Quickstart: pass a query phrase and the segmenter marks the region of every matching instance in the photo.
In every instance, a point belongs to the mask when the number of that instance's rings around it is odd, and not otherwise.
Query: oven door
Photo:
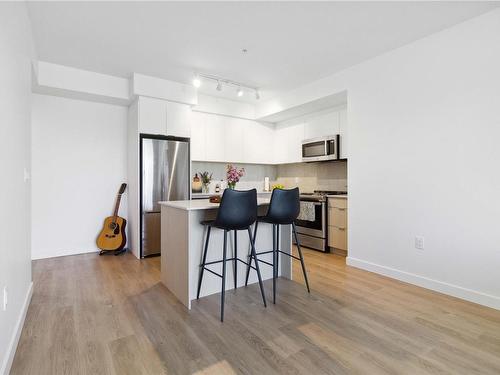
[[[299,217],[296,221],[297,233],[304,234],[321,238],[326,238],[326,202],[314,202],[301,199],[301,202],[306,202],[314,206],[314,214],[309,217],[304,217],[303,215],[299,215]]]

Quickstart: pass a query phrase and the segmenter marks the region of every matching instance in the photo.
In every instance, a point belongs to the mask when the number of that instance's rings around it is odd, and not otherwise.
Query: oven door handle
[[[323,204],[320,202],[315,202],[302,200],[301,202],[304,202],[313,203],[314,206],[320,206]]]

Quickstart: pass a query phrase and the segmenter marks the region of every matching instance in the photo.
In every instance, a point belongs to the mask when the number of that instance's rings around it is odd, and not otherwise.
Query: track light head
[[[218,91],[222,91],[222,85],[220,81],[218,79],[217,84],[216,90]]]
[[[243,95],[243,91],[240,86],[237,91],[237,95],[238,97],[242,97]]]
[[[199,76],[200,75],[196,75],[193,80],[192,82],[194,87],[197,88],[199,88],[201,85],[201,80]]]

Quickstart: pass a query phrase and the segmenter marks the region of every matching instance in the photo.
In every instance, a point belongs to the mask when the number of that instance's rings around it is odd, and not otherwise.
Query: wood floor
[[[160,284],[160,258],[137,261],[132,255],[99,257],[95,254],[64,257],[33,262],[34,293],[13,365],[11,375],[50,374],[300,374],[500,374],[500,311],[486,308],[346,266],[343,258],[306,250],[306,259],[313,291],[309,296],[301,282],[300,267],[295,263],[294,272],[297,282],[280,279],[278,304],[263,308],[257,286],[242,288],[226,293],[226,316],[224,324],[219,323],[219,295],[206,297],[197,302],[190,313]],[[271,298],[271,283],[266,282],[267,297]]]

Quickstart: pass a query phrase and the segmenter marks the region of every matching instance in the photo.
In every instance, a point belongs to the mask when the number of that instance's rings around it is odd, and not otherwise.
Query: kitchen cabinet
[[[333,252],[346,256],[348,248],[347,241],[348,219],[347,221],[348,207],[348,202],[347,198],[338,198],[328,197],[328,246],[333,249]]]
[[[297,163],[302,161],[301,149],[304,138],[304,124],[297,124],[289,126],[278,126],[274,132],[274,161],[276,164]]]
[[[271,164],[273,161],[274,157],[272,149],[274,145],[273,141],[274,131],[274,126],[249,120],[244,120],[244,136],[243,140],[244,146],[244,160],[248,163]]]
[[[339,123],[340,145],[340,158],[343,159],[347,159],[348,157],[348,146],[347,142],[348,138],[348,125],[347,112],[347,108],[343,108],[338,112],[339,116]]]
[[[138,128],[140,133],[160,135],[166,135],[190,138],[191,130],[191,109],[188,105],[170,102],[158,99],[143,97],[139,97],[138,104]]]
[[[337,111],[331,112],[323,113],[317,116],[312,117],[306,122],[304,132],[304,139],[308,139],[320,137],[327,136],[339,133],[339,112]]]
[[[191,134],[191,107],[188,105],[170,102],[165,102],[166,118],[166,135],[173,136],[189,138]]]
[[[192,112],[191,117],[191,141],[190,145],[191,159],[197,161],[202,161],[206,160],[206,121],[205,117],[203,113],[196,112]]]
[[[225,157],[225,161],[242,163],[246,161],[245,154],[247,148],[253,148],[253,145],[250,145],[245,142],[245,128],[251,126],[250,121],[243,120],[235,118],[227,117],[223,118],[224,124],[224,139]]]
[[[205,148],[206,161],[219,162],[225,162],[225,136],[224,138],[225,126],[224,117],[216,115],[210,114],[204,114],[205,118],[206,133]]]
[[[138,102],[138,125],[139,133],[159,135],[166,135],[166,127],[167,119],[165,105],[165,101],[157,99],[143,97],[139,97]]]

